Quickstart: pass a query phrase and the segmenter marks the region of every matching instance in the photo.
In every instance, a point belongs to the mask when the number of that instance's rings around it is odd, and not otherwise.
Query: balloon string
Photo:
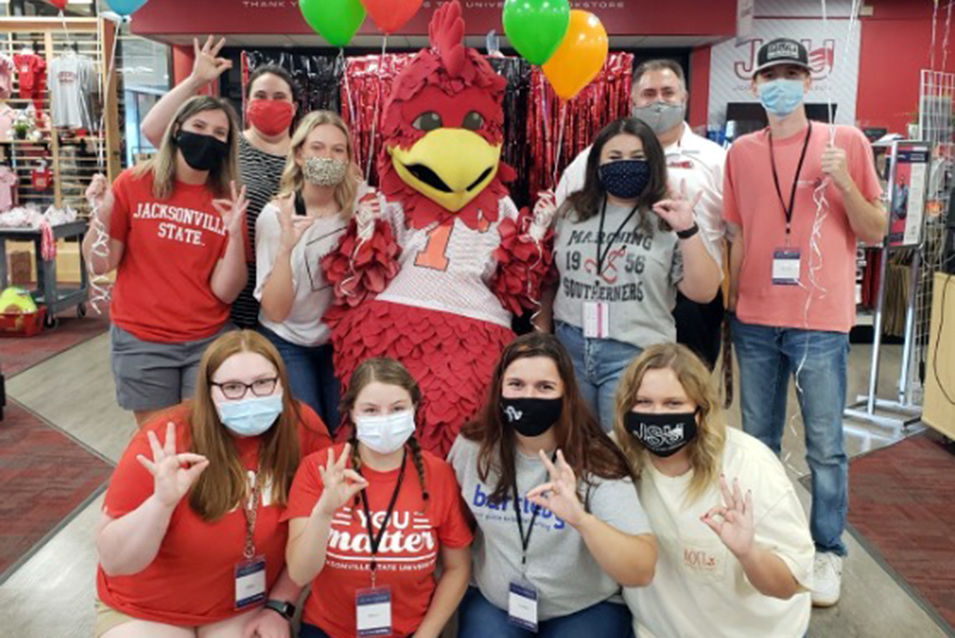
[[[558,132],[558,137],[557,144],[554,155],[554,162],[552,180],[552,189],[556,189],[558,181],[559,169],[559,164],[562,152],[566,120],[566,113],[567,107],[566,102],[560,101]]]
[[[384,34],[381,52],[378,67],[378,74],[376,92],[376,100],[371,131],[368,157],[366,161],[365,176],[366,183],[369,180],[371,168],[374,156],[378,120],[382,97],[383,69],[387,47],[388,35]]]

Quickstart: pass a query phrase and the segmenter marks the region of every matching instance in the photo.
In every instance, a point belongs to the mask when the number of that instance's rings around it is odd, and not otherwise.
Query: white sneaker
[[[827,552],[817,552],[815,555],[813,575],[814,580],[811,595],[812,605],[818,607],[831,607],[838,603],[840,597],[842,576],[843,558],[835,553]]]

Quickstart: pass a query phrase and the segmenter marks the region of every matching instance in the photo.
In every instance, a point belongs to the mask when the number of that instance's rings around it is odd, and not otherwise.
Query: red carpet
[[[9,400],[0,429],[0,545],[0,583],[12,573],[11,567],[28,557],[32,549],[37,547],[63,524],[103,486],[112,472],[112,465],[55,428],[51,427],[15,402]]]
[[[108,331],[109,325],[108,313],[98,315],[90,309],[88,317],[78,318],[73,311],[61,313],[59,317],[59,326],[54,329],[45,329],[41,334],[28,338],[0,338],[0,370],[8,378],[57,354]]]
[[[923,433],[850,461],[849,521],[863,543],[926,601],[955,630],[955,445],[938,443],[935,433]]]

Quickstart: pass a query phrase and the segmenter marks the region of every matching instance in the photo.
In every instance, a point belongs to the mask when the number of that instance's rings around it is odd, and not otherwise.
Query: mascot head
[[[443,223],[457,217],[471,228],[480,229],[497,220],[499,200],[508,194],[503,182],[512,180],[515,173],[500,159],[503,142],[503,113],[501,104],[507,83],[476,50],[465,48],[463,42],[465,29],[459,3],[455,0],[441,6],[434,14],[429,29],[431,47],[418,53],[397,77],[385,106],[383,129],[384,148],[378,164],[382,190],[387,197],[403,204],[407,218],[413,227],[421,228],[435,221]]]

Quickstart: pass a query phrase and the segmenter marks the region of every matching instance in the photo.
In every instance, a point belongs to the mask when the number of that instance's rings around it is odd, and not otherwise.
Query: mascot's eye
[[[431,131],[442,127],[443,123],[440,115],[435,112],[427,112],[420,115],[413,121],[412,126],[416,129],[422,131]]]
[[[475,111],[470,111],[464,118],[462,124],[462,128],[473,131],[479,130],[484,124],[484,119],[482,115]]]

